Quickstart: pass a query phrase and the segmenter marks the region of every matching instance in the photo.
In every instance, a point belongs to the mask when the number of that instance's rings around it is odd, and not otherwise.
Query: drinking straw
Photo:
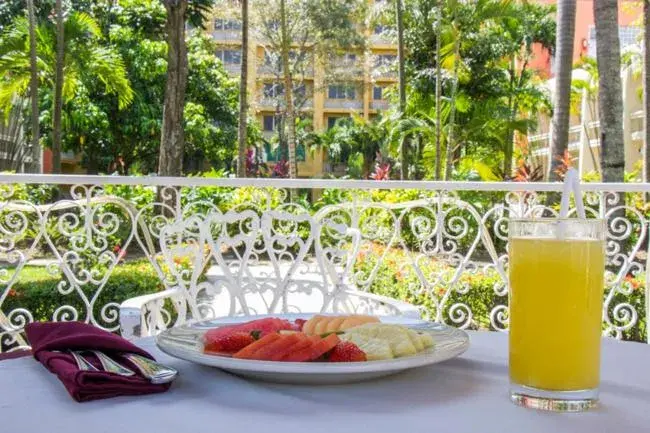
[[[574,197],[576,209],[579,218],[586,219],[586,217],[582,195],[580,187],[580,180],[577,171],[572,168],[568,171],[572,172],[573,190]]]
[[[560,219],[558,227],[557,236],[562,239],[565,237],[566,229],[566,223],[564,219],[568,218],[570,198],[571,193],[573,193],[577,212],[579,218],[585,219],[586,217],[580,186],[579,176],[577,172],[574,168],[570,168],[567,172],[564,180],[559,217]]]

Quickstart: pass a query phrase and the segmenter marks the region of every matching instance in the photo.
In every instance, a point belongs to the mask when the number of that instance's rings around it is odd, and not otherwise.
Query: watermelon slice
[[[223,336],[237,332],[249,333],[253,331],[259,331],[259,336],[262,337],[268,334],[275,333],[281,330],[291,330],[295,329],[295,324],[283,319],[275,318],[263,318],[239,324],[230,325],[208,330],[204,336],[204,343],[208,344],[213,341]]]
[[[309,361],[312,353],[313,347],[322,339],[318,336],[309,336],[306,340],[306,344],[297,345],[287,354],[280,361],[289,362],[304,362]]]
[[[331,334],[322,339],[320,336],[312,336],[308,337],[310,345],[293,346],[295,347],[290,348],[290,353],[281,359],[281,361],[290,362],[304,362],[316,360],[335,347],[340,340],[336,334]]]
[[[299,333],[295,334],[297,338],[297,343],[290,346],[283,351],[274,353],[268,360],[275,361],[282,361],[285,357],[294,352],[300,350],[304,349],[312,344],[307,335],[303,333]]]
[[[234,354],[232,358],[247,359],[251,359],[251,356],[259,349],[278,340],[283,336],[277,333],[272,333],[266,335],[260,339],[242,349]]]
[[[264,346],[253,352],[249,359],[264,360],[271,360],[276,355],[282,355],[286,353],[288,349],[300,340],[297,334],[291,334],[287,335],[281,335],[280,338]]]

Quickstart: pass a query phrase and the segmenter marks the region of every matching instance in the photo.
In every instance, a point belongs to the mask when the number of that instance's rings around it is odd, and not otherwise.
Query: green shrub
[[[368,290],[373,293],[405,301],[423,308],[429,318],[433,320],[438,317],[439,302],[449,289],[451,292],[443,307],[440,317],[446,324],[455,325],[451,308],[458,303],[464,304],[470,308],[472,316],[468,329],[477,329],[494,330],[490,320],[490,314],[494,307],[500,305],[507,305],[508,301],[507,296],[498,296],[494,287],[502,288],[504,284],[499,275],[493,270],[471,272],[465,271],[456,285],[450,288],[445,282],[450,281],[456,268],[442,259],[422,257],[418,260],[418,267],[423,273],[427,281],[432,283],[432,287],[424,288],[415,274],[410,258],[403,250],[392,248],[387,250],[383,245],[375,244],[360,255],[355,265],[355,273],[366,279],[372,272],[382,254],[386,253]],[[622,332],[625,340],[645,342],[647,337],[647,327],[645,305],[645,274],[627,277],[624,283],[626,289],[630,291],[629,295],[617,293],[610,304],[609,317],[613,319],[613,308],[624,302],[633,306],[638,315],[638,322],[630,329]]]
[[[66,295],[61,294],[57,288],[63,278],[61,274],[52,275],[43,267],[26,266],[21,271],[16,282],[2,305],[2,311],[7,314],[17,308],[24,308],[31,312],[35,321],[43,321],[52,320],[55,310],[63,305],[68,305],[76,309],[79,313],[79,320],[84,320],[87,313],[87,308],[76,291]],[[163,285],[149,262],[144,259],[116,266],[94,305],[93,314],[99,324],[112,328],[118,324],[117,320],[106,323],[102,318],[101,309],[108,303],[120,303],[130,298],[163,290]],[[96,291],[96,286],[82,288],[84,293],[90,300]],[[108,316],[112,315],[113,311],[107,311]]]

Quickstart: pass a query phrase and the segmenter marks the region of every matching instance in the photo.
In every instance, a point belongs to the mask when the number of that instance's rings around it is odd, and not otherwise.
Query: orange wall
[[[589,27],[594,25],[593,4],[593,0],[577,0],[576,21],[576,25],[574,41],[574,62],[578,61],[582,55],[585,55],[588,51]],[[642,10],[641,1],[619,0],[619,25],[624,26],[635,24],[640,25]],[[534,57],[530,64],[532,69],[537,69],[545,75],[550,76],[551,71],[550,56],[548,52],[540,47],[536,47],[534,51]],[[555,4],[556,0],[536,0],[540,3],[547,4]]]

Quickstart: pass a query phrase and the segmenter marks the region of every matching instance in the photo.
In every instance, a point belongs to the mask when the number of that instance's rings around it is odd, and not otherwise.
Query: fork
[[[132,353],[122,353],[121,355],[133,364],[140,372],[144,377],[154,384],[161,384],[173,381],[178,374],[176,369],[162,365],[148,358]],[[81,353],[88,352],[93,353],[98,359],[104,371],[117,374],[123,376],[132,376],[136,374],[130,369],[117,362],[102,352],[93,350],[87,351],[69,351],[75,360],[79,369],[85,371],[101,371],[86,359]]]
[[[70,351],[74,358],[80,370],[89,371],[102,371],[96,367],[85,358],[84,359],[83,353],[89,352],[94,354],[99,361],[104,371],[124,376],[132,376],[136,374],[130,369],[120,364],[102,352],[95,350],[87,350],[82,351]]]

